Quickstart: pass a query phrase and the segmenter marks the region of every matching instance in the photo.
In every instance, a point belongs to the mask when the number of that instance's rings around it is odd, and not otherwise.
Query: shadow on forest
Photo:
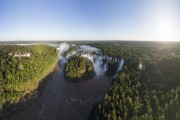
[[[7,118],[11,117],[13,113],[17,111],[21,111],[29,107],[39,99],[43,93],[47,83],[48,83],[48,82],[52,77],[54,73],[57,69],[58,68],[58,64],[56,64],[53,70],[40,81],[39,82],[38,88],[34,91],[31,93],[27,93],[21,100],[20,99],[18,103],[11,103],[8,101],[5,102],[2,107],[2,111],[0,108],[0,119],[3,118]]]

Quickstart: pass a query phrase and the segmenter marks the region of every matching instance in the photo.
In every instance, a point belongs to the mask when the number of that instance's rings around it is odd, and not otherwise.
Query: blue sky
[[[0,40],[180,40],[180,0],[0,0]]]

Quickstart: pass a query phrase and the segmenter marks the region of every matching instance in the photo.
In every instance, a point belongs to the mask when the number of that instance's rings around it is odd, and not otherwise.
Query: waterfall
[[[105,73],[108,69],[107,63],[106,62],[103,69]]]
[[[70,46],[69,44],[63,43],[59,45],[60,57],[61,62],[66,63],[69,58],[70,57],[74,55],[81,54],[81,56],[86,58],[93,62],[94,70],[94,71],[96,74],[97,75],[101,75],[105,74],[106,71],[107,73],[108,67],[107,63],[108,61],[119,62],[118,66],[117,71],[113,78],[115,78],[120,70],[122,69],[124,63],[124,59],[121,59],[117,57],[112,57],[105,54],[104,55],[102,54],[100,49],[93,47],[92,47],[88,45],[81,45],[79,46],[81,50],[79,52],[79,50],[71,52],[68,56],[64,56],[65,52],[69,50]]]
[[[69,49],[69,44],[63,43],[62,42],[59,46],[59,50],[61,55],[64,55],[66,51],[70,50]]]
[[[117,71],[113,78],[117,78],[116,77],[118,73],[122,68],[124,63],[124,59],[120,59],[122,60],[119,62]]]

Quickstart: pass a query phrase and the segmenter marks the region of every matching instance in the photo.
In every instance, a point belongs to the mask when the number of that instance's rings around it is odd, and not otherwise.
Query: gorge
[[[59,119],[67,120],[74,119],[81,120],[87,119],[92,108],[95,104],[99,103],[110,86],[112,82],[112,80],[121,69],[124,62],[124,59],[109,56],[104,53],[98,48],[87,45],[78,45],[62,43],[60,44],[51,44],[51,46],[56,47],[57,50],[59,50],[60,57],[58,61],[58,66],[55,70],[45,88],[43,93],[38,100],[29,107],[21,111],[17,111],[11,116],[11,120],[15,120],[24,119],[28,120],[35,119],[41,120],[42,119],[50,119],[54,120]],[[94,69],[94,76],[89,80],[82,81],[77,83],[68,82],[64,77],[64,71],[65,65],[69,59],[73,56],[77,56],[78,55],[85,58],[91,61],[93,65]],[[110,76],[106,75],[108,68],[108,62],[114,62],[118,63],[116,74]],[[65,53],[73,46],[79,46],[73,51],[68,54]]]

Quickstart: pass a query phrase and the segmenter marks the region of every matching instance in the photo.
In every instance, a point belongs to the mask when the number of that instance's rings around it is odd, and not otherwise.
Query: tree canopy
[[[25,95],[30,95],[35,92],[42,78],[43,78],[52,71],[58,59],[58,53],[56,49],[56,48],[45,45],[30,45],[26,46],[10,45],[0,45],[0,111],[2,111],[2,113],[8,112],[10,110],[8,109],[13,109],[13,104],[21,102],[26,101]],[[19,56],[15,57],[16,53],[17,55],[21,54],[25,54],[27,53],[31,55],[29,57],[23,56]]]
[[[92,77],[94,70],[93,63],[89,60],[86,58],[78,56],[74,56],[70,58],[66,64],[65,67],[64,72],[66,80],[67,78],[70,81],[77,82],[81,80],[89,79],[89,77]]]
[[[112,85],[108,91],[105,95],[102,101],[93,108],[89,117],[90,120],[130,120],[128,119],[137,120],[179,120],[180,118],[180,72],[180,58],[176,55],[178,55],[179,47],[170,47],[166,48],[154,47],[137,47],[133,45],[122,45],[120,41],[119,44],[106,44],[106,43],[96,45],[100,48],[107,54],[111,56],[124,57],[125,59],[125,63],[123,68],[114,80]],[[139,70],[137,66],[141,61],[145,67],[143,70]]]

